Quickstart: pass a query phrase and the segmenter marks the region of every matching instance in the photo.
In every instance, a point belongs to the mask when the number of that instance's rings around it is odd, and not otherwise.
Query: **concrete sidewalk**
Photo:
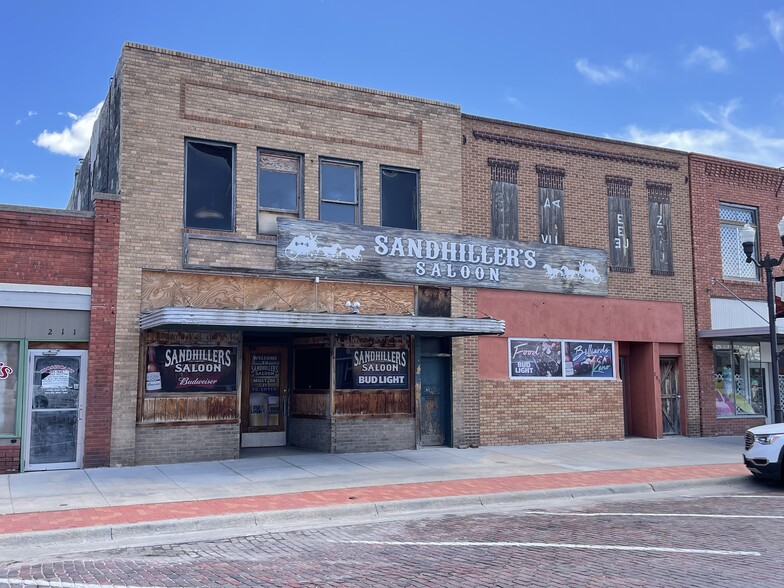
[[[473,449],[431,448],[414,451],[344,454],[313,453],[289,448],[254,450],[239,460],[167,465],[24,473],[0,476],[0,538],[10,539],[21,534],[70,529],[115,528],[109,535],[115,537],[118,525],[160,524],[173,533],[189,519],[192,528],[204,528],[204,518],[236,516],[332,507],[357,509],[364,504],[378,511],[403,501],[437,500],[446,505],[474,500],[481,504],[526,492],[581,489],[594,492],[618,492],[656,484],[749,478],[740,458],[743,442],[741,437],[696,438],[670,437],[659,440],[637,438],[614,442],[488,447]]]

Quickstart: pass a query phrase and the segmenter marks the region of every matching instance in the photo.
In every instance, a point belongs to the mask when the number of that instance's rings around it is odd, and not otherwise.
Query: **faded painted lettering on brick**
[[[280,218],[278,222],[278,239],[276,265],[278,272],[296,276],[317,276],[322,278],[492,288],[607,296],[607,254],[605,250],[551,245],[517,241],[485,239],[471,236],[423,232],[371,226],[361,226]]]

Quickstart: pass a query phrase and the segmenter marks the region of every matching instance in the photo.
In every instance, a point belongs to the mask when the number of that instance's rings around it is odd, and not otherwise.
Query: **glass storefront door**
[[[87,352],[71,350],[30,350],[29,354],[25,420],[25,470],[68,469],[82,467],[83,411],[86,382],[86,368]]]

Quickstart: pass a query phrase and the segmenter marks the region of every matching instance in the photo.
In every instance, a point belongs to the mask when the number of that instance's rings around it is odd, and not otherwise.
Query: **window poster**
[[[409,385],[409,349],[359,348],[353,349],[338,349],[336,359],[337,368],[336,385],[337,389],[407,389]]]
[[[515,339],[509,338],[509,371],[511,379],[524,378],[557,378],[562,377],[562,355],[561,342],[547,339]]]
[[[280,415],[280,404],[281,358],[280,353],[263,352],[250,354],[249,379],[249,403],[250,411],[249,426],[254,427],[278,427]]]
[[[614,378],[614,371],[613,342],[576,341],[565,341],[565,377],[584,378]]]
[[[509,338],[509,379],[560,379],[564,378],[575,379],[596,379],[600,378],[615,379],[614,356],[614,343],[610,341],[569,341],[542,339]]]
[[[159,345],[151,348],[154,352],[148,353],[147,368],[147,392],[235,392],[237,388],[237,347],[192,347]]]
[[[20,343],[16,341],[0,341],[0,435],[13,435],[16,431],[17,388],[18,380]]]

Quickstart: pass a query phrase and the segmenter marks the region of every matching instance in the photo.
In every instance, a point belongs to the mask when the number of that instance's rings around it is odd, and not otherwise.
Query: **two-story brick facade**
[[[774,258],[781,254],[781,241],[776,227],[784,213],[780,200],[784,173],[777,169],[698,154],[690,154],[690,168],[695,269],[695,292],[697,327],[697,357],[702,418],[702,436],[741,434],[749,427],[772,422],[773,408],[772,386],[780,386],[779,371],[771,368],[768,310],[764,273],[745,261],[739,230],[747,223],[757,229],[754,256],[758,258],[769,251]],[[784,321],[777,320],[778,333],[784,329]],[[776,293],[781,298],[781,285],[777,284]]]
[[[580,258],[573,258],[561,267],[548,268],[548,278],[565,289],[559,293],[477,289],[475,303],[478,314],[505,320],[506,338],[478,337],[477,362],[469,371],[478,373],[481,442],[497,444],[619,439],[627,435],[655,437],[670,433],[698,435],[700,420],[694,357],[694,315],[688,162],[684,153],[464,115],[463,134],[464,233],[476,235],[500,235],[524,241],[590,248],[608,252],[606,287],[599,295],[585,295],[572,284],[599,278],[583,271]],[[561,358],[544,362],[548,369],[541,369],[543,352]]]

